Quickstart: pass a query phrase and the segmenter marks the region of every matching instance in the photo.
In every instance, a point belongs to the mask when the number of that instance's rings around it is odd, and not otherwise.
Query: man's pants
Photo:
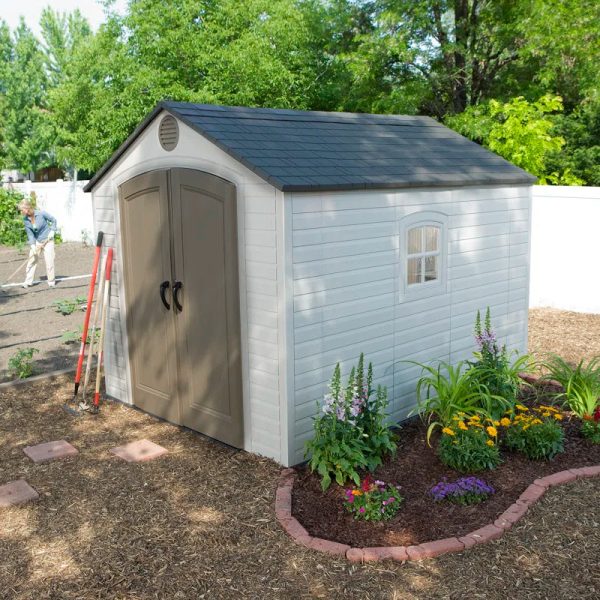
[[[41,243],[31,246],[29,257],[26,267],[26,272],[25,285],[32,285],[34,278],[37,265],[40,255],[43,251],[46,268],[48,283],[54,283],[55,279],[55,271],[54,264],[55,254],[54,241],[49,239],[43,247]]]

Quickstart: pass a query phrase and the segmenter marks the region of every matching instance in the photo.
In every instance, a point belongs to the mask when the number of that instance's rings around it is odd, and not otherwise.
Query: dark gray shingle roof
[[[84,189],[91,190],[100,179],[161,110],[165,110],[185,123],[277,188],[284,191],[304,191],[505,184],[533,184],[535,177],[428,117],[316,112],[235,107],[169,102],[161,102],[98,172]]]

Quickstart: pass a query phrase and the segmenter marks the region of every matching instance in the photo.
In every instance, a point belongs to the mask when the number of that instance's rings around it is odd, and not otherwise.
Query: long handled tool
[[[3,285],[8,284],[27,264],[30,259],[29,255],[17,268],[5,281]],[[36,245],[34,252],[39,256],[47,242],[41,243],[43,244]]]
[[[98,412],[100,393],[101,369],[102,364],[106,325],[108,311],[110,288],[110,282],[113,254],[112,247],[108,251],[106,264],[105,277],[104,296],[102,308],[101,324],[100,339],[98,345],[97,370],[96,374],[95,391],[93,405],[93,411]]]
[[[97,239],[93,266],[88,294],[86,310],[82,335],[82,339],[80,347],[74,385],[74,393],[72,401],[75,406],[77,406],[77,396],[79,388],[87,338],[89,322],[91,313],[91,308],[93,301],[95,286],[99,263],[103,236],[103,232],[101,230],[98,234]],[[78,410],[71,408],[66,402],[63,408],[68,412],[75,415],[79,415]]]
[[[88,351],[88,358],[86,366],[82,391],[82,401],[79,405],[80,410],[87,410],[89,407],[86,400],[86,394],[92,367],[95,343],[96,332],[99,318],[102,308],[103,292],[105,281],[105,275],[108,256],[108,252],[102,263],[98,284],[97,299],[95,304],[90,335],[90,341]]]

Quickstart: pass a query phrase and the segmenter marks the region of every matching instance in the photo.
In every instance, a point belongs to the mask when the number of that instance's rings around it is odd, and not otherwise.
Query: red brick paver
[[[386,546],[376,547],[356,548],[311,536],[291,514],[291,495],[294,478],[294,469],[286,469],[281,473],[280,482],[276,495],[276,515],[282,526],[296,542],[312,549],[339,555],[345,555],[347,560],[353,563],[372,562],[389,559],[401,562],[409,560],[421,560],[452,552],[461,552],[474,546],[500,538],[515,523],[525,515],[530,505],[534,504],[551,487],[574,481],[578,478],[600,476],[600,465],[562,471],[537,480],[527,488],[516,502],[511,505],[496,521],[459,538],[446,538],[408,547],[400,546],[390,547]]]
[[[35,500],[40,496],[25,480],[17,480],[0,486],[0,507],[4,507],[21,504]]]
[[[124,446],[112,448],[110,452],[123,459],[129,462],[139,462],[152,460],[161,456],[168,452],[165,448],[148,440],[144,439],[138,441],[132,442]]]
[[[78,454],[78,450],[65,440],[59,440],[26,447],[23,450],[26,455],[36,463],[40,463],[74,456]]]

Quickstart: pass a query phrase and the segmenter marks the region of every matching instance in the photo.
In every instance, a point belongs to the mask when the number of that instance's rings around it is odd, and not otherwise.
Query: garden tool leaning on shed
[[[93,301],[96,280],[100,258],[101,249],[103,237],[103,233],[101,230],[98,234],[92,271],[88,295],[81,342],[78,359],[75,378],[74,391],[72,402],[76,408],[71,408],[68,402],[63,405],[64,409],[71,414],[76,415],[80,414],[77,410],[77,398],[80,382],[82,369],[85,353],[91,309]]]
[[[92,411],[96,413],[99,407],[101,372],[107,318],[110,295],[110,283],[113,255],[113,251],[111,247],[108,251],[105,272],[105,277],[104,296],[102,308],[100,338],[98,346],[97,366],[95,388],[95,392]]]

